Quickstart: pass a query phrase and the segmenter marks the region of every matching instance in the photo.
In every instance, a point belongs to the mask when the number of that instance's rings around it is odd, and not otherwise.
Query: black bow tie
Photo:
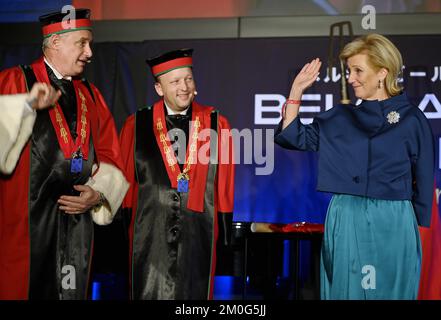
[[[167,115],[167,118],[173,121],[174,120],[181,121],[190,119],[188,115],[179,114],[175,114],[173,115]]]
[[[185,131],[188,127],[188,125],[190,118],[188,115],[174,114],[176,115],[167,115],[167,119],[166,119],[169,128],[179,128]]]
[[[174,115],[167,115],[166,120],[167,125],[167,129],[170,130],[176,128],[178,128],[182,130],[187,134],[188,132],[190,117],[191,116],[187,115],[176,114]]]
[[[67,90],[70,90],[73,86],[72,81],[71,81],[64,79],[52,79],[56,86],[58,86],[60,90],[62,90],[63,93],[66,93]]]
[[[63,94],[67,94],[68,92],[69,89],[70,91],[73,87],[73,85],[72,81],[61,78],[62,79],[58,79],[55,75],[53,71],[53,70],[48,67],[47,68],[48,74],[50,79],[57,88],[61,90]]]

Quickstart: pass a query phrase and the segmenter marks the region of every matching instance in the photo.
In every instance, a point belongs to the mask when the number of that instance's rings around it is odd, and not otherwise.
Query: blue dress
[[[421,260],[421,248],[418,225],[430,227],[434,174],[434,143],[430,126],[422,111],[410,104],[405,93],[382,101],[363,101],[359,106],[339,105],[317,116],[310,125],[303,125],[298,117],[282,131],[280,125],[275,137],[275,142],[285,148],[303,151],[319,151],[319,160],[317,190],[334,193],[329,206],[325,223],[325,229],[321,260],[321,298],[326,299],[413,299],[417,298]]]
[[[320,272],[322,299],[416,299],[418,291],[421,261],[421,246],[417,222],[411,201],[403,200],[382,200],[365,197],[341,194],[336,194],[331,200],[328,210],[325,225],[325,232],[322,246]]]

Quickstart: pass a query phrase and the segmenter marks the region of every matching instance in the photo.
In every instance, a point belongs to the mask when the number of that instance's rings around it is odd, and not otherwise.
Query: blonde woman
[[[328,208],[321,258],[321,299],[417,299],[421,261],[421,247],[418,226],[430,226],[433,183],[434,179],[434,144],[430,126],[422,111],[411,104],[397,81],[402,65],[401,54],[392,42],[379,34],[371,34],[356,39],[344,47],[340,56],[346,62],[349,73],[348,81],[357,97],[363,101],[358,105],[338,105],[316,117],[311,125],[303,125],[298,116],[300,101],[303,92],[315,82],[322,62],[316,59],[305,65],[295,79],[283,113],[283,118],[275,138],[276,143],[283,147],[298,150],[319,152],[318,190],[334,194]]]

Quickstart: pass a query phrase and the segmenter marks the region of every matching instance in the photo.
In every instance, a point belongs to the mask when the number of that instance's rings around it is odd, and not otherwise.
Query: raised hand
[[[310,62],[304,65],[304,66],[298,74],[294,80],[291,89],[289,99],[300,100],[302,95],[304,91],[312,85],[318,77],[320,68],[322,63],[318,57]]]
[[[48,84],[38,82],[33,85],[31,89],[27,100],[29,104],[33,109],[38,110],[46,108],[54,104],[58,99],[61,95],[61,90],[56,91],[53,87]]]

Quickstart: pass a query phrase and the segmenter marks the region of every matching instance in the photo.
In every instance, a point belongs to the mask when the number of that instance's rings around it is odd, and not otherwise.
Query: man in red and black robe
[[[131,185],[122,206],[131,210],[130,236],[131,288],[131,299],[211,299],[213,292],[213,283],[216,261],[216,244],[218,237],[228,242],[233,209],[234,183],[233,147],[229,122],[212,107],[203,106],[193,101],[196,93],[192,70],[192,49],[172,51],[147,61],[156,80],[155,90],[163,98],[152,106],[141,109],[128,118],[120,135],[120,141],[127,177]]]
[[[111,222],[129,187],[123,173],[123,167],[117,135],[112,117],[98,89],[79,77],[92,55],[90,44],[92,40],[90,12],[87,8],[70,12],[70,20],[64,21],[65,14],[58,12],[41,17],[44,38],[43,47],[44,56],[28,66],[19,66],[0,72],[0,94],[25,93],[36,82],[44,82],[60,90],[62,94],[57,103],[49,109],[35,111],[22,104],[2,111],[0,122],[3,131],[8,133],[2,148],[0,186],[0,299],[86,299],[90,272],[93,241],[93,221],[99,224],[107,224]]]

